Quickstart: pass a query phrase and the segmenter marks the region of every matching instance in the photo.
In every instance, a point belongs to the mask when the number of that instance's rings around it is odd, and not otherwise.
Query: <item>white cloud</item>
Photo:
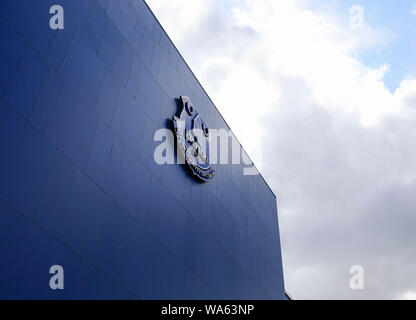
[[[415,3],[412,7],[411,11],[410,12],[411,14],[416,15],[416,5]]]
[[[416,300],[416,292],[410,291],[406,291],[406,292],[398,296],[398,300]]]
[[[166,20],[175,17],[168,23],[162,25],[167,27],[170,36],[174,39],[179,42],[186,37],[192,27],[197,28],[198,24],[202,17],[207,13],[208,1],[204,0],[192,0],[170,1],[169,2],[161,0],[153,0],[151,1],[145,1],[150,5],[152,10],[157,13],[158,19]]]
[[[349,11],[343,16],[329,8],[308,7],[310,1],[268,0],[199,1],[194,7],[191,1],[148,0],[149,4],[225,118],[256,164],[261,164],[263,174],[279,196],[279,214],[286,282],[289,292],[296,298],[389,298],[416,287],[415,274],[416,260],[411,253],[416,239],[411,226],[416,225],[412,214],[416,205],[412,195],[416,190],[416,79],[405,79],[393,94],[384,86],[383,77],[390,70],[387,63],[372,68],[358,59],[360,50],[384,49],[395,37],[389,30],[365,25],[361,31],[349,28]],[[354,292],[348,288],[349,266],[362,264],[366,272],[366,291]]]

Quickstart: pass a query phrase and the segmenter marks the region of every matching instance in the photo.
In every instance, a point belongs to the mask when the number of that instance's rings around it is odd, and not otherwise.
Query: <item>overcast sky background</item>
[[[333,1],[313,0],[146,0],[228,123],[278,197],[279,218],[286,289],[296,299],[403,299],[416,297],[416,1],[399,0]],[[351,265],[362,265],[365,272],[365,289],[353,291],[349,286]],[[357,15],[360,10],[359,5],[363,10],[363,24]]]

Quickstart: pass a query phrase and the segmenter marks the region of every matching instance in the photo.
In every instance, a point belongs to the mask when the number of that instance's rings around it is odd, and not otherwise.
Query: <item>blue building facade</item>
[[[189,96],[210,128],[229,128],[143,0],[0,0],[0,299],[285,299],[276,199],[261,175],[244,176],[243,165],[217,165],[214,179],[206,184],[198,181],[184,165],[157,165],[153,157],[158,142],[154,142],[154,132],[161,128],[171,128],[173,115],[177,113],[179,96]],[[52,5],[60,5],[64,10],[64,30],[52,30],[49,25]],[[52,290],[50,286],[50,267],[57,265],[63,267],[64,290]]]

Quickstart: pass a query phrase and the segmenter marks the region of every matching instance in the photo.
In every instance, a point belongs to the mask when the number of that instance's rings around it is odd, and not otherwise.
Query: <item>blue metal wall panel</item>
[[[276,199],[261,176],[243,176],[242,165],[220,165],[215,180],[206,184],[196,181],[182,165],[157,165],[153,159],[153,152],[157,144],[153,139],[154,130],[171,127],[170,120],[177,110],[176,100],[180,95],[190,96],[212,128],[229,128],[145,3],[141,0],[0,0],[0,294],[0,298],[57,299],[285,299],[279,236]],[[49,29],[49,7],[54,4],[62,5],[65,11],[65,30]],[[49,267],[60,264],[64,269],[65,290],[51,290],[49,286]]]

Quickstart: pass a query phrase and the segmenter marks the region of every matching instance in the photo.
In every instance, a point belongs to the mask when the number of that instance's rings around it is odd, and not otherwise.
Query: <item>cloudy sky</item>
[[[146,0],[152,9],[278,197],[279,215],[286,288],[296,299],[367,299],[416,299],[416,1],[399,0],[341,0]],[[364,270],[364,290],[352,290],[349,286],[351,265],[361,265]]]

